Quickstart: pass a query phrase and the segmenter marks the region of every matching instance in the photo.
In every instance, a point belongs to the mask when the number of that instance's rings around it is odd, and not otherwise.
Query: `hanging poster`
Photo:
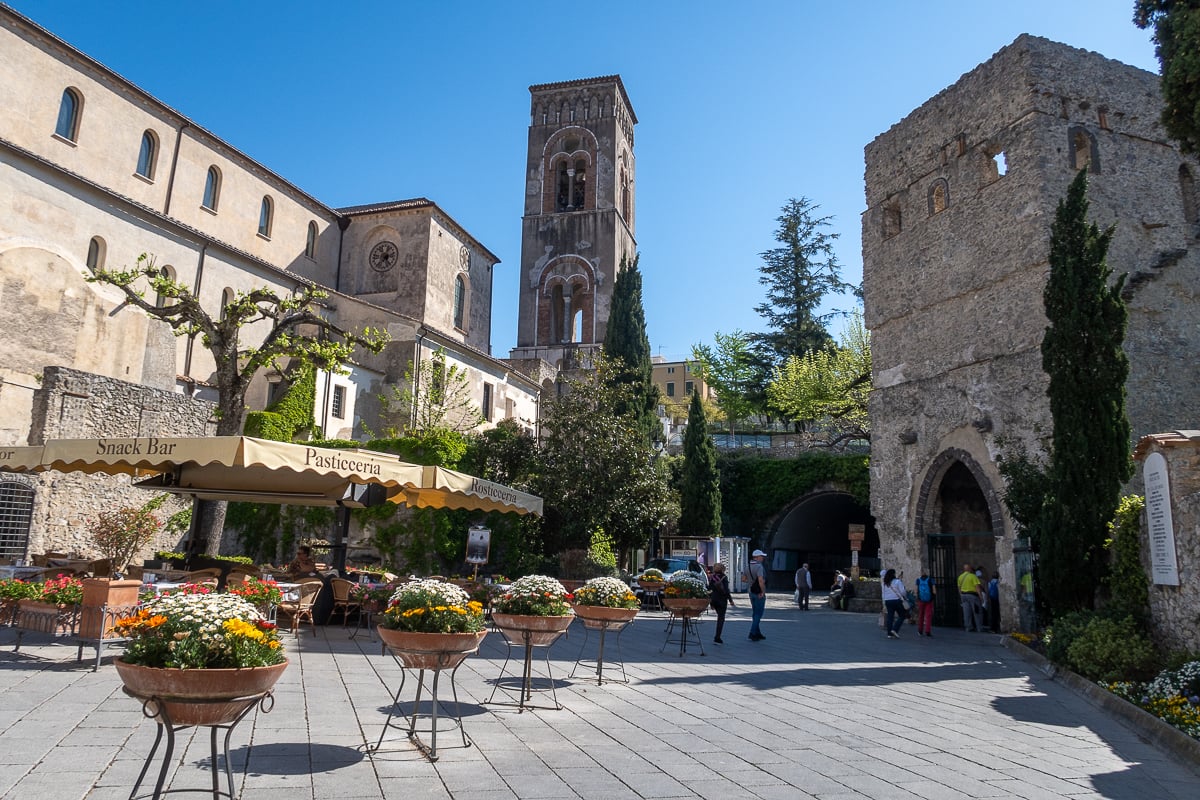
[[[1154,452],[1145,459],[1144,468],[1145,502],[1151,561],[1151,579],[1153,584],[1178,586],[1179,582],[1167,465],[1162,453]]]

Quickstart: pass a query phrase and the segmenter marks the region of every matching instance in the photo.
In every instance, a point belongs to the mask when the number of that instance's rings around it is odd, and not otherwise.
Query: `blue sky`
[[[1040,35],[1157,72],[1150,34],[1131,25],[1133,0],[859,2],[660,0],[579,4],[556,2],[360,2],[81,2],[77,0],[16,0],[11,6],[332,207],[424,196],[436,202],[501,259],[494,281],[493,354],[504,358],[515,341],[529,85],[620,73],[640,122],[635,131],[637,229],[652,351],[674,359],[719,331],[760,330],[759,253],[772,247],[779,208],[791,197],[807,196],[832,217],[844,277],[857,283],[861,276],[860,215],[864,211],[863,146],[1021,33]],[[832,299],[830,307],[850,308],[849,299]]]

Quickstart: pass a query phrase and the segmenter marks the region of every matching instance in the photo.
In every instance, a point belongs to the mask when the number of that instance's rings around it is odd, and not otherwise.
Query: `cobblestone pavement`
[[[476,746],[464,748],[455,731],[441,731],[438,762],[431,763],[398,731],[389,731],[379,752],[368,755],[367,744],[378,741],[401,670],[374,642],[333,625],[289,639],[292,663],[277,687],[275,710],[249,718],[233,734],[231,746],[236,785],[245,800],[340,798],[488,798],[822,798],[1120,798],[1200,798],[1200,778],[1065,687],[1044,677],[1000,645],[999,637],[939,629],[927,640],[906,627],[898,641],[884,639],[873,615],[793,608],[788,595],[771,596],[760,642],[748,641],[748,602],[731,611],[722,645],[713,644],[713,618],[702,618],[700,632],[706,654],[664,645],[665,614],[642,614],[619,638],[606,641],[605,677],[619,676],[617,643],[631,682],[596,684],[594,668],[568,676],[586,642],[579,624],[549,650],[560,710],[526,710],[487,704],[507,653],[500,634],[492,633],[455,676],[463,721]],[[31,638],[14,654],[15,631],[0,629],[0,798],[57,800],[126,798],[154,739],[154,723],[143,719],[139,704],[123,693],[111,662],[96,673],[75,661],[75,648]],[[181,733],[169,788],[204,788],[210,784],[205,731]],[[545,705],[553,698],[542,692],[532,702]],[[595,632],[585,648],[595,658]],[[412,701],[412,680],[401,699]]]

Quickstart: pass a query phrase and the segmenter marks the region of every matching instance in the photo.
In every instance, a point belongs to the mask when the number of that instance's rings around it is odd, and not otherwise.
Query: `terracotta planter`
[[[657,581],[639,581],[639,587],[645,592],[660,592],[664,587],[665,583]]]
[[[522,615],[493,612],[492,619],[498,629],[504,632],[513,641],[528,642],[535,645],[548,645],[553,643],[569,626],[574,618],[574,614],[555,616]]]
[[[17,626],[22,629],[57,635],[73,632],[75,621],[75,607],[22,598],[18,603]]]
[[[379,627],[377,631],[382,641],[405,667],[412,669],[443,669],[456,667],[468,656],[476,652],[487,633],[486,629],[477,633],[414,633]]]
[[[274,686],[288,665],[288,660],[278,665],[240,669],[180,669],[156,668],[130,664],[119,658],[114,664],[128,694],[144,702],[153,698],[158,702],[147,705],[146,713],[161,723],[171,722],[176,725],[219,725],[232,723]]]
[[[572,604],[572,608],[585,627],[594,628],[617,624],[626,623],[632,620],[637,615],[637,609],[612,608],[601,606],[593,606]]]
[[[671,612],[681,616],[698,616],[703,613],[708,606],[710,601],[704,598],[696,599],[674,598],[666,597],[663,601],[665,607]]]
[[[79,634],[81,638],[89,639],[110,638],[116,636],[111,630],[117,618],[129,615],[138,606],[141,580],[112,580],[101,578],[83,579],[83,599],[82,603]]]

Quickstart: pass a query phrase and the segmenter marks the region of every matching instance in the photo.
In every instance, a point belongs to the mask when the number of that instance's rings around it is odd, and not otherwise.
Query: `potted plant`
[[[350,591],[350,601],[358,603],[362,611],[368,613],[377,613],[382,611],[386,608],[396,589],[395,585],[388,584],[380,586],[373,586],[369,584],[355,584]]]
[[[98,639],[114,635],[111,629],[116,618],[127,615],[137,606],[141,580],[122,580],[122,574],[136,553],[151,542],[161,529],[161,524],[152,513],[162,502],[166,495],[162,495],[139,508],[124,508],[100,514],[90,529],[92,544],[109,563],[113,578],[89,578],[84,580],[80,627],[80,637],[87,639]]]
[[[448,582],[428,579],[401,584],[392,594],[379,623],[378,632],[381,639],[404,665],[412,669],[442,669],[455,667],[469,655],[477,651],[486,633],[482,605],[470,599],[466,591]]]
[[[18,626],[51,633],[63,633],[74,629],[77,607],[83,598],[83,586],[80,580],[70,576],[60,575],[56,578],[47,580],[41,583],[30,584],[35,590],[30,597],[21,598],[18,602]]]
[[[619,579],[611,577],[597,577],[589,580],[573,593],[572,609],[586,626],[590,623],[604,625],[632,620],[640,607],[640,602],[629,586]]]
[[[278,605],[282,598],[282,593],[276,582],[257,579],[249,575],[240,584],[232,585],[227,588],[228,593],[242,598],[254,606],[265,616],[269,616],[271,608]]]
[[[129,639],[125,654],[116,661],[116,669],[129,694],[145,702],[145,712],[163,724],[188,725],[219,725],[231,723],[272,688],[287,666],[276,626],[264,620],[256,608],[244,599],[232,594],[181,593],[158,596],[133,615],[117,621],[116,632]]]
[[[638,585],[643,591],[652,592],[660,591],[663,587],[664,579],[664,575],[661,570],[654,568],[646,568],[637,578]]]
[[[21,600],[32,599],[41,595],[41,587],[37,584],[15,579],[0,580],[0,624],[6,624],[14,620],[18,605]]]
[[[709,590],[706,579],[698,573],[680,569],[667,577],[663,594],[663,603],[670,612],[686,616],[697,616],[704,611],[709,602]]]
[[[541,575],[524,576],[512,583],[506,591],[494,598],[492,618],[497,627],[511,639],[524,641],[531,644],[551,644],[569,626],[574,616],[569,603],[573,596],[556,579]]]

